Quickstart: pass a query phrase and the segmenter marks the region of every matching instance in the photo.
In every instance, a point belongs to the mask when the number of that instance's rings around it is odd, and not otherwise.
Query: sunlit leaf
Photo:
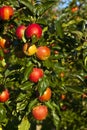
[[[41,4],[37,6],[36,11],[37,11],[37,15],[40,16],[44,14],[45,12],[46,11],[53,6],[56,2],[51,0],[52,1],[48,1],[44,3],[44,2]]]
[[[18,1],[30,10],[33,15],[34,13],[34,7],[31,2],[27,1],[29,0],[24,1],[26,0],[22,0]]]
[[[0,105],[0,122],[4,122],[3,121],[7,116],[6,117],[6,112],[7,112],[5,107],[1,104]]]
[[[29,130],[30,126],[30,125],[29,121],[27,117],[24,117],[18,127],[18,130]]]

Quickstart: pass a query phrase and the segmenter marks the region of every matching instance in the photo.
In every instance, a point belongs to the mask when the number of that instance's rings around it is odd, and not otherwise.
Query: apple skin
[[[3,20],[8,20],[13,16],[14,12],[13,8],[10,6],[2,6],[0,9],[0,18]]]
[[[33,71],[30,73],[29,78],[30,81],[37,83],[41,77],[42,78],[44,75],[43,70],[40,68],[33,68]]]
[[[35,106],[32,110],[32,114],[35,119],[40,121],[45,119],[47,117],[48,113],[48,111],[47,106],[43,105],[37,105],[39,106]]]
[[[41,102],[48,101],[51,99],[52,92],[50,88],[48,87],[43,94],[44,95],[39,96],[38,98]]]
[[[41,38],[42,34],[42,29],[40,25],[35,23],[33,23],[27,26],[25,34],[27,38],[31,38],[32,36],[36,36],[37,38]]]
[[[16,35],[18,38],[19,39],[23,39],[21,38],[25,35],[24,34],[26,27],[23,25],[21,25],[17,27],[16,30]]]
[[[38,59],[43,60],[47,60],[49,57],[51,53],[50,48],[49,48],[46,46],[41,46],[37,48],[37,50],[36,55]]]
[[[0,95],[0,102],[6,102],[9,98],[10,94],[8,90],[6,89],[3,91],[2,92]]]
[[[37,51],[37,48],[35,44],[32,45],[28,43],[25,43],[23,46],[23,51],[25,55],[30,56],[34,55]]]

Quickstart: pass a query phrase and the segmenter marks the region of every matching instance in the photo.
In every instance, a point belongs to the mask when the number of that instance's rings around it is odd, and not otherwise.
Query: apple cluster
[[[23,50],[22,50],[26,56],[31,56],[35,54],[36,54],[36,57],[40,60],[47,60],[50,56],[51,52],[49,47],[47,46],[39,46],[37,47],[35,43],[33,44],[28,43],[27,40],[28,39],[36,38],[37,40],[37,41],[42,37],[43,31],[42,27],[37,23],[32,23],[27,26],[23,25],[19,25],[16,29],[15,31],[16,37],[20,40],[22,40],[24,44],[23,45]],[[39,105],[35,106],[32,110],[32,114],[36,120],[41,120],[45,119],[48,113],[48,109],[47,106],[43,105]],[[44,74],[43,70],[44,69],[35,67],[31,70],[33,71],[29,74],[29,79],[31,82],[38,83],[41,78],[43,78]],[[5,20],[10,20],[12,17],[14,13],[14,9],[10,6],[4,6],[0,8],[0,17],[1,19],[7,21]],[[47,88],[43,94],[43,95],[38,96],[39,101],[42,102],[50,100],[51,96],[52,93],[50,88],[48,86]],[[9,99],[10,95],[9,91],[6,88],[0,95],[0,102],[5,102]],[[1,37],[0,38],[0,48],[5,49],[6,45],[6,39]]]
[[[49,48],[46,46],[42,46],[36,47],[36,45],[34,44],[30,44],[26,42],[26,38],[30,38],[35,37],[38,39],[40,39],[42,36],[42,29],[40,25],[36,23],[31,23],[33,24],[29,24],[27,27],[23,25],[18,26],[16,30],[16,34],[17,38],[24,41],[23,50],[24,54],[28,56],[32,56],[32,55],[36,54],[36,57],[40,60],[47,60],[50,56],[51,52]],[[32,109],[32,113],[33,117],[37,120],[43,120],[47,117],[48,113],[48,109],[47,106],[43,105],[40,105],[42,104],[36,106]],[[43,78],[44,74],[43,69],[35,67],[32,70],[32,71],[29,76],[29,79],[31,82],[38,83],[41,78]],[[44,95],[42,95],[38,97],[39,101],[43,102],[46,101],[50,100],[51,96],[52,92],[51,94],[51,89],[49,88],[47,88],[43,94]]]

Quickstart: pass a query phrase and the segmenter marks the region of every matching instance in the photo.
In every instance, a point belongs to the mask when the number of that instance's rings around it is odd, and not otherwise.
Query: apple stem
[[[43,125],[36,125],[36,130],[41,130],[42,126]]]

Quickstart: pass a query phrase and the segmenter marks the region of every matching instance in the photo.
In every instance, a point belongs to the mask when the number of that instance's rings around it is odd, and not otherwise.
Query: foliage
[[[42,125],[42,130],[52,129],[61,130],[83,130],[87,129],[86,117],[87,115],[87,94],[86,96],[87,90],[87,19],[87,4],[86,0],[83,2],[82,0],[78,0],[78,3],[74,0],[70,3],[70,5],[63,9],[58,9],[54,6],[60,2],[55,0],[49,0],[47,1],[43,0],[39,1],[31,0],[21,0],[15,1],[9,0],[5,1],[1,0],[0,3],[0,8],[4,5],[11,5],[14,9],[14,14],[10,20],[5,21],[0,18],[0,37],[5,38],[7,42],[11,45],[6,48],[0,48],[0,93],[4,89],[8,89],[10,93],[10,97],[8,101],[0,104],[0,126],[5,130],[20,130],[24,129],[29,130],[36,129],[36,125]],[[16,28],[20,25],[25,25],[26,27],[31,23],[37,23],[42,27],[43,31],[42,37],[38,40],[36,37],[28,38],[24,35],[21,40],[16,37]],[[37,58],[35,54],[31,56],[26,56],[23,52],[23,45],[28,42],[30,45],[35,44],[37,47],[42,46],[48,46],[51,51],[51,56],[46,60],[42,60],[42,61]],[[31,114],[32,108],[39,104],[43,104],[48,107],[49,113],[46,119],[42,121],[36,121]],[[44,77],[42,78],[36,83],[29,81],[29,76],[34,66],[43,69],[44,73]],[[38,99],[38,94],[42,95],[48,86],[52,91],[52,96],[50,100],[46,102],[40,102]],[[77,7],[78,5],[78,10],[72,13],[72,8]],[[62,94],[66,95],[65,100],[61,99]],[[65,74],[62,77],[61,74]]]

